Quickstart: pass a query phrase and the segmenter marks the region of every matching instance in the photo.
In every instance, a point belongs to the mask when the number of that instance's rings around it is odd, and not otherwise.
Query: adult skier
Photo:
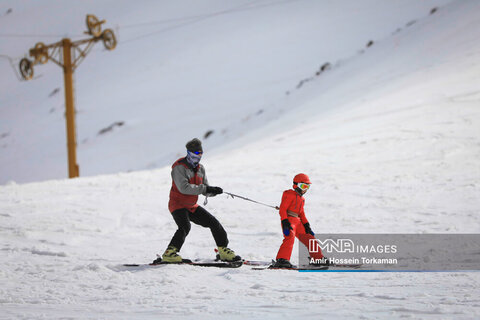
[[[291,268],[294,266],[290,263],[290,259],[296,236],[308,249],[309,239],[315,239],[314,234],[305,215],[304,208],[305,199],[303,196],[310,187],[311,182],[308,176],[303,173],[298,173],[293,180],[293,189],[284,190],[279,211],[284,238],[283,242],[276,257],[276,261],[272,266],[278,268]],[[317,253],[310,253],[311,257],[318,261],[324,257],[321,251]]]
[[[228,241],[227,234],[220,222],[211,214],[196,203],[200,194],[210,197],[223,193],[222,188],[209,185],[204,168],[200,161],[203,154],[202,144],[199,139],[195,138],[186,144],[187,156],[179,159],[172,166],[172,186],[170,192],[169,209],[178,227],[161,259],[163,262],[176,263],[182,262],[182,257],[178,254],[191,228],[191,222],[210,229],[217,246],[219,255],[222,261],[238,261],[242,258],[234,253],[235,252],[227,247]]]

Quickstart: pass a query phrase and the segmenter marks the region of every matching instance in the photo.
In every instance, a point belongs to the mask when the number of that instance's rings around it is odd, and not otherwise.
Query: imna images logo
[[[323,240],[317,239],[309,239],[309,252],[312,253],[325,252],[330,253],[334,252],[339,253],[397,253],[397,246],[388,244],[384,245],[372,245],[368,244],[364,245],[357,245],[350,239],[327,239]]]

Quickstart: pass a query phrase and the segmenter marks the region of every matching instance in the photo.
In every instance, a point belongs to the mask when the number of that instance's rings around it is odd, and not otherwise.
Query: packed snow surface
[[[480,233],[480,3],[475,1],[212,1],[149,2],[112,1],[52,2],[3,1],[0,7],[0,54],[13,58],[21,57],[38,39],[18,35],[52,35],[45,43],[63,36],[82,38],[84,14],[94,13],[119,33],[119,48],[107,53],[99,45],[76,70],[76,93],[81,179],[65,180],[66,164],[62,88],[61,70],[52,63],[35,67],[37,78],[29,82],[18,82],[7,58],[1,59],[0,142],[0,203],[0,319],[80,318],[85,319],[277,319],[281,318],[362,319],[474,319],[480,317],[479,272],[404,273],[301,273],[293,271],[256,271],[247,266],[236,269],[199,268],[186,265],[128,269],[123,263],[148,263],[164,251],[177,226],[167,209],[171,162],[184,155],[184,142],[211,129],[215,132],[205,140],[203,160],[210,183],[230,192],[278,206],[282,192],[290,187],[294,174],[305,171],[314,183],[306,195],[306,212],[315,233]],[[230,247],[247,260],[273,260],[282,240],[278,212],[267,207],[221,195],[210,199],[205,207],[220,220],[229,234]],[[194,225],[180,254],[190,259],[213,259],[215,244],[209,230]],[[97,132],[118,120],[126,122],[103,135]],[[315,75],[326,61],[331,66]],[[298,263],[295,247],[292,262]]]

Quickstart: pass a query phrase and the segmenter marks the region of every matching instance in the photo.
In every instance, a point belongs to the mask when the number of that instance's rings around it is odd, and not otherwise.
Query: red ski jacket
[[[279,211],[280,216],[281,220],[287,219],[289,217],[296,217],[300,219],[302,224],[309,223],[305,215],[304,208],[305,198],[297,193],[294,189],[290,189],[285,191],[284,191]]]
[[[198,197],[201,194],[205,195],[208,183],[203,165],[199,164],[196,168],[192,168],[188,163],[184,157],[176,161],[172,166],[172,186],[170,192],[169,208],[170,212],[180,209],[185,208],[192,212],[196,210]]]

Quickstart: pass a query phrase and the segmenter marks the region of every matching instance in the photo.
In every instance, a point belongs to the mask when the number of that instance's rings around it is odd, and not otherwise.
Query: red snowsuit
[[[296,236],[308,249],[310,239],[316,239],[313,235],[306,233],[304,226],[308,221],[305,215],[304,208],[305,198],[292,189],[284,191],[279,211],[281,220],[288,219],[293,230],[290,230],[290,234],[287,236],[284,235],[284,239],[276,257],[277,260],[281,258],[288,260],[290,259],[295,239]],[[311,257],[315,259],[322,259],[324,255],[320,252],[316,253],[310,253]]]

